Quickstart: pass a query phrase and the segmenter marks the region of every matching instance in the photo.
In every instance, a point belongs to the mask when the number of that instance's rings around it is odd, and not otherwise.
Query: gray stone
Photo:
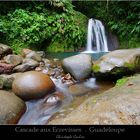
[[[9,54],[12,54],[12,49],[8,46],[0,43],[0,59],[5,56]]]
[[[24,61],[23,60],[22,56],[18,55],[8,55],[4,57],[4,61],[9,64],[11,64],[15,66],[16,66],[20,64]]]
[[[46,57],[45,56],[45,52],[43,51],[37,51],[36,53],[42,58]]]
[[[37,61],[36,61],[32,59],[24,59],[23,62],[23,64],[17,66],[12,70],[15,72],[23,72],[31,70],[33,70],[40,65],[39,64]]]
[[[40,55],[41,54],[36,53],[35,51],[32,51],[26,55],[26,58],[29,58],[39,62],[43,60],[42,59]]]
[[[78,55],[77,55],[63,59],[62,64],[62,66],[66,72],[70,73],[76,80],[82,80],[86,78],[88,78],[91,73],[92,59],[90,55],[84,54],[80,54]]]

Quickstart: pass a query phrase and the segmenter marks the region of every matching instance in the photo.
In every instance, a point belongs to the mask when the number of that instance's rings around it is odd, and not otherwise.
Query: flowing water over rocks
[[[18,124],[40,124],[42,125],[47,124],[50,122],[49,121],[64,117],[66,115],[77,108],[82,102],[88,98],[93,96],[99,93],[102,93],[103,91],[108,89],[112,87],[114,85],[111,83],[105,83],[99,84],[97,81],[97,84],[95,78],[91,78],[85,81],[86,82],[82,82],[75,84],[77,87],[78,88],[79,87],[78,91],[79,93],[77,95],[77,91],[71,89],[73,88],[70,87],[75,86],[66,83],[62,83],[61,79],[56,79],[52,78],[52,79],[56,86],[56,91],[53,93],[44,97],[44,98],[38,100],[34,100],[26,102],[27,110],[25,114],[23,115]],[[84,87],[86,89],[84,93],[83,92]],[[83,87],[81,90],[80,87]]]
[[[23,115],[18,124],[42,124],[47,124],[48,121],[52,116],[54,114],[60,109],[64,106],[69,104],[72,100],[73,99],[72,95],[67,92],[66,88],[67,86],[63,84],[63,86],[60,80],[54,79],[52,78],[56,86],[56,91],[53,93],[44,97],[44,98],[37,100],[33,100],[26,102],[27,108],[27,110],[25,114]]]

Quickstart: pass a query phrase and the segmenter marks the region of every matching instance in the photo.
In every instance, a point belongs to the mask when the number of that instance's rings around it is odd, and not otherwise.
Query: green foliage
[[[60,8],[64,11],[67,12],[72,12],[73,10],[73,5],[71,4],[71,0],[49,0],[49,4],[55,7]]]
[[[64,47],[67,48],[78,48],[82,46],[85,42],[85,38],[86,30],[85,28],[80,28],[78,22],[76,22],[75,17],[75,12],[71,3],[71,1],[67,0],[49,0],[51,1],[41,2],[29,2],[25,5],[23,6],[16,2],[18,4],[18,8],[13,9],[9,11],[7,11],[7,13],[0,16],[0,34],[2,34],[2,38],[0,38],[0,41],[9,44],[16,52],[20,52],[21,48],[28,47],[36,47],[40,48],[41,44],[45,41],[49,42],[51,44],[56,41],[57,42],[66,42],[64,46],[56,46],[57,47],[62,47],[57,49],[60,50]]]
[[[121,86],[125,84],[128,80],[128,77],[123,77],[125,78],[119,79],[117,80],[116,85],[117,86]]]

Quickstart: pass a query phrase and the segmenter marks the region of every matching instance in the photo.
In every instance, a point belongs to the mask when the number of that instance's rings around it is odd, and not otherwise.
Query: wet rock
[[[59,70],[55,70],[55,73],[54,78],[56,78],[60,76],[61,76],[61,71]]]
[[[0,59],[5,56],[9,54],[12,54],[12,49],[8,46],[0,43]]]
[[[25,111],[26,110],[26,106],[24,102],[18,97],[13,93],[11,92],[0,90],[0,124],[16,124]]]
[[[50,68],[40,68],[39,66],[38,71],[43,71],[41,72],[50,76],[54,76],[52,77],[56,78],[61,75],[61,71],[57,68],[54,69]]]
[[[32,59],[24,59],[23,62],[23,64],[16,66],[13,70],[13,72],[23,72],[31,70],[34,70],[38,65],[39,67],[39,63],[36,61]]]
[[[40,67],[36,67],[35,70],[35,71],[39,71],[37,72],[44,70]]]
[[[38,67],[35,68],[35,71],[43,71],[45,69],[45,65],[44,62],[40,62]]]
[[[41,72],[45,74],[48,74],[49,69],[43,69]]]
[[[45,64],[51,63],[50,62],[50,60],[45,58],[42,59]]]
[[[55,74],[55,70],[51,68],[47,71],[46,75],[47,74],[50,76],[54,76]]]
[[[64,80],[73,80],[73,78],[69,73],[64,76]]]
[[[12,87],[13,92],[18,96],[25,100],[33,99],[37,98],[41,98],[48,94],[53,90],[54,90],[55,86],[53,82],[50,78],[50,77],[42,73],[34,71],[29,71],[31,72],[26,72],[21,75],[14,80]]]
[[[109,78],[113,77],[117,76],[115,77],[127,75],[137,72],[139,72],[140,70],[140,49],[125,49],[123,50],[116,50],[109,53],[101,57],[98,61],[94,62],[93,69],[92,67],[95,76],[98,78],[103,77],[109,77]]]
[[[4,74],[0,75],[0,89],[11,89],[12,88],[12,84],[15,78],[21,74],[22,73],[14,73],[10,75],[8,75]]]
[[[0,74],[7,74],[12,72],[14,66],[10,64],[2,63],[0,63]]]
[[[69,73],[67,74],[63,77],[62,78],[62,83],[69,85],[71,85],[75,83],[76,82],[70,74]]]
[[[63,59],[62,64],[63,67],[65,71],[69,73],[77,80],[82,80],[86,78],[88,78],[91,73],[91,71],[92,61],[91,56],[84,54],[81,54],[77,55]]]
[[[34,60],[38,62],[42,61],[42,59],[40,55],[36,52],[34,51],[32,51],[26,55],[26,58],[29,58]]]
[[[45,63],[43,61],[39,63],[39,66],[43,68],[45,67]]]
[[[47,97],[44,101],[45,105],[48,104],[46,105],[51,106],[57,104],[59,103],[57,102],[60,102],[65,98],[63,93],[59,92],[56,92]]]
[[[113,88],[101,94],[90,97],[86,100],[78,107],[73,111],[64,117],[60,119],[56,119],[52,120],[49,124],[56,124],[54,125],[61,124],[69,125],[68,124],[74,125],[79,124],[81,125],[84,124],[88,124],[92,125],[96,124],[105,125],[121,125],[131,125],[140,124],[140,93],[139,95],[140,87],[140,75],[135,75],[137,76],[130,77],[128,81],[122,85],[118,86],[116,86]],[[128,85],[132,84],[131,85],[131,86]]]
[[[20,64],[24,61],[23,60],[22,56],[18,55],[8,55],[4,57],[4,61],[9,64],[11,64],[15,66]]]

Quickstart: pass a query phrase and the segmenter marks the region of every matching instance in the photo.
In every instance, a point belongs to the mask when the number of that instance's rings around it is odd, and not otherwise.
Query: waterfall
[[[84,53],[88,53],[101,52],[108,52],[107,38],[106,37],[104,25],[103,26],[102,22],[96,19],[89,19],[88,26],[87,42],[86,51],[84,51]]]

